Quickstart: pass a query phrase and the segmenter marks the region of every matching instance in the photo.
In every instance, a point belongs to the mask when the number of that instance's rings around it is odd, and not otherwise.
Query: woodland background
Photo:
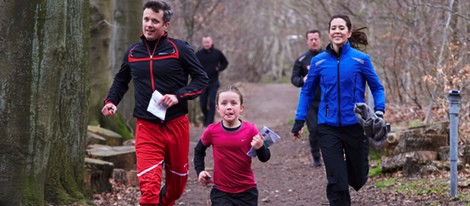
[[[86,201],[88,194],[83,185],[83,160],[87,125],[99,125],[118,131],[128,138],[132,138],[132,116],[133,94],[131,88],[119,106],[120,117],[104,119],[99,113],[103,100],[115,74],[119,69],[123,53],[127,46],[138,39],[141,29],[141,17],[143,0],[127,1],[123,0],[68,0],[62,1],[40,0],[25,1],[1,0],[0,5],[0,132],[3,136],[0,146],[0,205],[44,205],[48,202],[59,203],[78,201]],[[468,100],[470,76],[470,2],[462,0],[391,0],[387,1],[315,0],[168,0],[174,12],[169,31],[171,37],[187,40],[196,49],[200,48],[200,38],[206,34],[213,36],[215,46],[225,53],[230,63],[229,68],[221,74],[223,84],[238,82],[288,82],[294,59],[306,50],[304,35],[308,29],[320,29],[324,47],[328,41],[327,34],[329,17],[337,13],[348,14],[356,28],[366,27],[370,45],[367,50],[386,89],[388,107],[386,113],[387,121],[411,124],[427,124],[447,118],[447,93],[452,89],[459,89],[463,95],[460,113],[460,143],[468,143],[470,105]],[[198,124],[197,106],[193,100],[190,117],[194,124]]]

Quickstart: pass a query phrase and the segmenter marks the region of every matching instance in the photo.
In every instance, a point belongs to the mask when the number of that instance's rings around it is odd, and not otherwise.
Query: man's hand
[[[305,122],[304,120],[295,120],[295,122],[291,131],[293,133],[293,137],[294,141],[301,138],[303,134],[303,129]]]
[[[168,108],[178,103],[179,102],[176,96],[177,95],[170,94],[166,94],[160,99],[160,103],[167,107]]]
[[[102,108],[101,113],[105,116],[111,116],[115,114],[117,110],[117,107],[112,103],[108,103]]]

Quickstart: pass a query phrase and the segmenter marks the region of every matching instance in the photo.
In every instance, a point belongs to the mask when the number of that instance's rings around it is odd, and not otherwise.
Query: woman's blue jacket
[[[371,90],[374,101],[374,111],[385,111],[385,97],[384,88],[381,83],[368,55],[356,49],[351,47],[349,41],[341,48],[339,56],[328,44],[326,51],[312,58],[310,68],[306,82],[302,88],[296,114],[296,120],[305,120],[307,113],[315,95],[316,86],[320,86],[322,92],[318,115],[318,124],[325,124],[333,126],[345,126],[359,124],[354,114],[354,103],[365,102],[365,89],[367,83]]]

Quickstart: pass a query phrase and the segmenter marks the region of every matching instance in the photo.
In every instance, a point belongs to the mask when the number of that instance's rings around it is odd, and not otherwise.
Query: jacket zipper
[[[161,36],[159,36],[155,45],[152,53],[151,54],[149,46],[145,40],[144,42],[146,47],[150,58],[149,67],[150,76],[152,88],[152,94],[155,90],[155,85],[153,73],[153,57],[155,53],[157,47]]]
[[[355,74],[354,83],[353,96],[353,98],[354,96],[353,101],[356,102],[356,88],[358,76],[356,75]]]
[[[341,52],[342,52],[340,48],[339,53],[340,53],[337,58],[337,72],[338,90],[337,96],[338,100],[338,123],[340,127],[341,125],[341,104],[340,97],[341,92],[340,73],[340,62]]]
[[[326,107],[326,116],[328,119],[329,108],[327,104]]]

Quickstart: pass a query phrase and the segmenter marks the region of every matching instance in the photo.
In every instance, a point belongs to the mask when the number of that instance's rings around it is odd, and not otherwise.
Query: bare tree
[[[442,70],[444,58],[444,53],[446,49],[445,50],[448,40],[448,30],[452,19],[452,15],[451,11],[453,10],[453,6],[455,6],[454,1],[455,0],[450,0],[449,5],[449,11],[447,11],[447,16],[445,25],[443,29],[442,40],[441,47],[439,51],[438,61],[436,66],[437,72],[436,71],[437,77],[437,81],[438,81],[433,90],[431,94],[431,98],[426,114],[424,121],[425,124],[428,123],[430,114],[431,114],[432,106],[434,102],[434,100],[438,87],[439,83],[442,82],[441,72],[438,70]]]
[[[88,1],[1,1],[0,6],[0,54],[0,72],[1,76],[0,83],[0,131],[3,135],[0,153],[0,205],[46,205],[46,200],[54,205],[74,201],[84,200],[84,187],[83,183],[85,142],[86,134],[88,86],[88,31]]]
[[[127,138],[132,138],[133,119],[134,96],[133,83],[129,83],[129,90],[119,104],[118,116],[104,118],[101,114],[100,110],[103,105],[103,101],[111,85],[114,75],[119,71],[125,51],[130,44],[140,40],[138,36],[142,33],[141,26],[141,20],[143,0],[136,1],[100,0],[91,0],[90,3],[90,35],[91,39],[90,58],[91,75],[90,92],[88,115],[89,115],[89,124],[94,125],[100,125],[115,131]]]
[[[445,88],[458,78],[451,78],[464,72],[469,60],[468,46],[469,19],[470,1],[454,0],[453,4],[432,1],[412,0],[379,1],[367,0],[358,2],[351,0],[322,0],[318,1],[298,0],[259,0],[255,1],[245,0],[182,0],[170,2],[176,13],[170,28],[171,35],[192,42],[194,48],[199,48],[201,35],[210,34],[216,44],[224,52],[231,63],[226,71],[222,72],[220,77],[222,84],[247,81],[252,82],[262,81],[271,82],[285,82],[290,76],[293,59],[304,51],[305,47],[303,36],[307,29],[320,29],[325,47],[328,42],[328,21],[331,15],[341,13],[349,15],[353,22],[355,28],[368,27],[366,31],[370,44],[366,52],[371,55],[377,72],[383,81],[387,95],[387,102],[391,105],[406,105],[415,107],[422,112],[433,98],[438,97],[440,102],[445,96]],[[436,69],[441,48],[444,48],[442,59],[444,71]],[[445,45],[442,40],[447,29],[451,38]],[[435,81],[440,71],[444,74],[438,85]],[[446,30],[447,14],[452,14],[450,22]],[[424,114],[420,113],[419,119],[424,120]],[[193,106],[197,111],[197,106]]]
[[[112,46],[111,37],[113,29],[113,16],[114,0],[90,0],[90,42],[91,40],[90,49],[90,61],[94,64],[90,64],[91,68],[91,76],[93,77],[90,82],[91,86],[89,101],[90,108],[88,112],[90,124],[98,125],[100,120],[100,111],[105,93],[109,87],[112,77],[111,63],[112,58],[108,58],[110,55],[110,47]]]

